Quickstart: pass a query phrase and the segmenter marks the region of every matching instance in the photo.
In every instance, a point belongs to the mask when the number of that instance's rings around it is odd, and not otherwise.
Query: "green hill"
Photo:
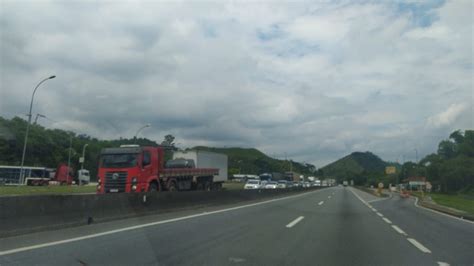
[[[231,148],[216,148],[210,147],[198,146],[191,149],[196,149],[226,154],[228,157],[228,162],[229,174],[236,174],[240,173],[245,174],[259,174],[267,172],[286,172],[292,170],[295,172],[306,175],[311,174],[315,169],[313,165],[309,164],[304,164],[292,161],[280,160],[272,158],[254,148],[239,148],[235,147]]]
[[[335,178],[339,181],[344,180],[352,180],[356,183],[362,184],[372,179],[378,179],[384,176],[385,167],[390,164],[384,161],[374,154],[368,151],[366,152],[354,152],[330,164],[325,166],[320,169],[323,174],[326,178],[330,177]]]

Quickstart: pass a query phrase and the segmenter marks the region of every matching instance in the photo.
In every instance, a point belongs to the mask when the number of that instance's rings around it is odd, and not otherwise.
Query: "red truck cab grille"
[[[104,191],[105,193],[116,192],[125,192],[126,185],[127,181],[127,172],[119,171],[121,172],[114,172],[110,171],[112,172],[106,172],[105,177]]]

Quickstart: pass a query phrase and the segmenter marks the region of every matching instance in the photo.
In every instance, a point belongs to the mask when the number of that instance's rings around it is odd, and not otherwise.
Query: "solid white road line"
[[[451,265],[445,262],[437,261],[439,262],[437,262],[439,266],[449,266]]]
[[[0,251],[0,256],[31,250],[73,242],[104,236],[122,232],[134,230],[153,226],[163,224],[179,221],[190,219],[203,216],[231,211],[255,206],[261,205],[292,198],[300,197],[308,194],[315,193],[322,191],[322,190],[313,191],[304,193],[265,201],[244,205],[229,208],[186,216],[170,219],[137,225],[103,232],[79,237],[50,242],[29,246],[8,250]]]
[[[317,204],[320,205],[324,204],[324,201],[321,201]]]
[[[421,251],[425,253],[431,253],[431,251],[420,243],[414,239],[412,238],[408,238],[406,239]]]
[[[391,224],[393,223],[388,219],[384,217],[383,219],[386,223]]]
[[[376,212],[377,215],[381,217],[383,217],[383,215],[381,214],[382,213]]]
[[[304,216],[301,216],[297,218],[285,226],[288,228],[290,228],[297,224],[299,222],[303,219],[304,219]]]
[[[392,198],[390,197],[386,197],[388,198],[377,199],[366,201],[369,203],[380,201],[386,200]]]
[[[392,225],[392,228],[399,233],[406,236],[407,234],[401,229],[397,226],[396,225]]]
[[[422,209],[433,212],[434,213],[448,217],[455,219],[459,221],[467,222],[473,224],[474,224],[474,221],[466,220],[467,219],[462,219],[458,217],[446,214],[432,209],[421,206],[418,203],[418,197],[415,197],[415,201],[414,205],[419,208]]]

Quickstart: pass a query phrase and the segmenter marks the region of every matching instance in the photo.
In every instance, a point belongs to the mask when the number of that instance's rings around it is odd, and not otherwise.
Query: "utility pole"
[[[46,118],[47,117],[41,114],[37,113],[34,124],[36,125],[37,123],[38,117]]]

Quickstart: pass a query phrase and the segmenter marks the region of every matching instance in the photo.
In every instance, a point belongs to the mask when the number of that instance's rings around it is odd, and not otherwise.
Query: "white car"
[[[264,187],[266,189],[277,189],[278,183],[274,181],[270,181],[266,183]]]
[[[277,184],[277,188],[287,188],[287,181],[285,180],[279,180]]]
[[[261,181],[259,180],[248,180],[246,184],[244,185],[244,189],[260,189],[261,187]]]

